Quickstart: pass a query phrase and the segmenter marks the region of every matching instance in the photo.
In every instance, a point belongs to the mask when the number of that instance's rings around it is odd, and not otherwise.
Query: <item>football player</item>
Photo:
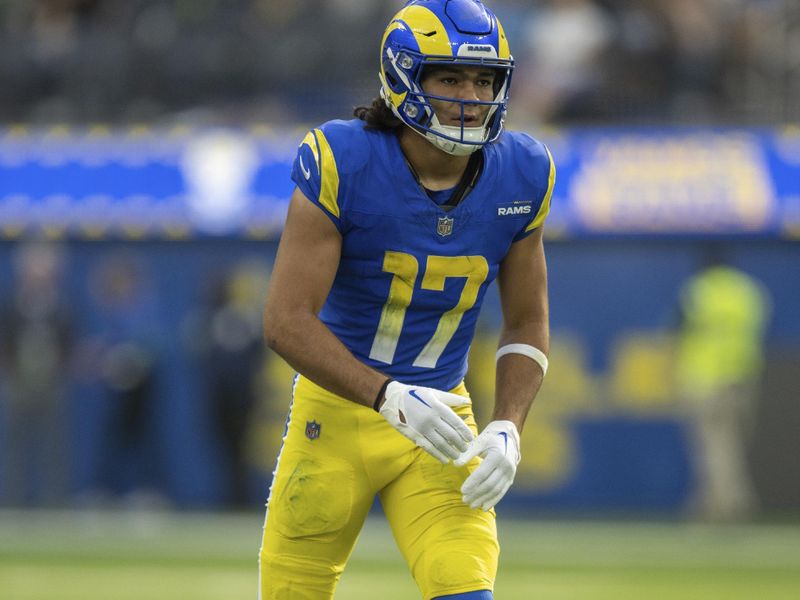
[[[269,496],[260,561],[261,599],[330,599],[376,494],[424,598],[491,600],[499,552],[493,508],[512,483],[520,457],[519,434],[547,368],[548,326],[546,267],[541,234],[556,176],[548,149],[528,135],[502,130],[514,63],[500,21],[478,0],[410,0],[387,25],[380,48],[380,97],[369,106],[356,109],[356,119],[331,121],[309,132],[300,145],[291,175],[296,185],[275,263],[264,317],[266,342],[298,371],[288,421]],[[504,320],[497,357],[496,401],[492,420],[479,435],[463,380],[479,309],[489,284],[497,278]]]

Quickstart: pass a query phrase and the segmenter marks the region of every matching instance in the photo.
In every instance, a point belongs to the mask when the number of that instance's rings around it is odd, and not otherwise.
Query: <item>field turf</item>
[[[496,593],[497,600],[694,600],[795,600],[800,598],[800,525],[709,526],[681,523],[514,520],[500,518],[503,551]],[[226,515],[119,512],[83,512],[68,513],[0,511],[0,600],[173,600],[256,599],[256,561],[262,514]],[[404,600],[420,598],[383,520],[371,517],[337,591],[336,600]]]

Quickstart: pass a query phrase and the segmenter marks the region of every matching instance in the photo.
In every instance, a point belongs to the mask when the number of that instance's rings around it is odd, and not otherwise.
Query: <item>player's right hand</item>
[[[474,436],[466,424],[451,408],[469,404],[470,398],[426,387],[410,386],[392,380],[386,388],[385,399],[379,410],[380,414],[399,432],[443,463],[447,463],[465,451]]]

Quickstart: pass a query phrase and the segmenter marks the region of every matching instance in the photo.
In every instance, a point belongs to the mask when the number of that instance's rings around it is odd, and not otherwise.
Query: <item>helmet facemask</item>
[[[513,68],[513,59],[501,60],[493,58],[469,58],[425,55],[407,50],[395,53],[391,47],[385,49],[383,69],[379,75],[382,84],[381,95],[388,106],[398,118],[437,147],[447,153],[460,156],[469,155],[486,144],[494,141],[501,133],[506,112],[509,85]],[[495,71],[494,97],[491,101],[466,100],[436,95],[424,91],[421,83],[427,69],[438,67],[453,67],[458,68],[464,66],[489,67]],[[460,125],[442,125],[430,100],[436,100],[460,105]],[[483,123],[477,126],[467,126],[465,119],[465,106],[489,106]]]

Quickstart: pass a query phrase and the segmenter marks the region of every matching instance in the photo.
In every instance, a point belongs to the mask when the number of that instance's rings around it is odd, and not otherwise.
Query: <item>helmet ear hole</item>
[[[394,70],[395,68],[391,60],[385,59],[383,62],[383,69],[386,82],[393,92],[400,93],[403,91],[403,87],[397,77]]]

